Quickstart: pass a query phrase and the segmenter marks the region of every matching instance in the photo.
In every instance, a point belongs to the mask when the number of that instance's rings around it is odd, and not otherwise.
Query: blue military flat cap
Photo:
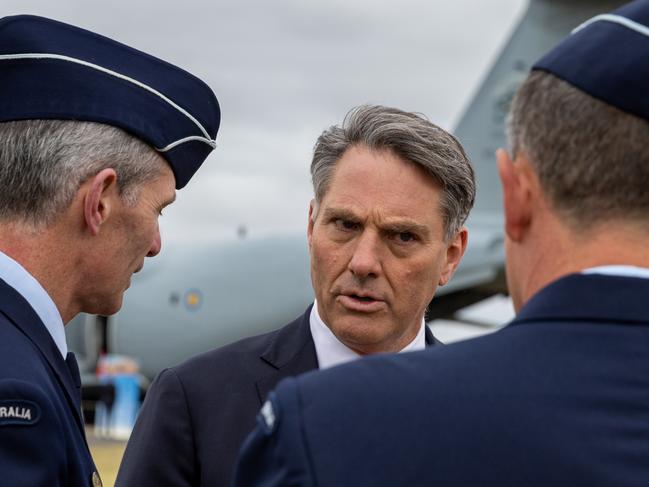
[[[551,73],[592,96],[621,110],[649,120],[649,0],[637,0],[610,13],[596,16],[575,29],[571,35],[536,63],[532,69],[541,70]]]
[[[207,85],[191,74],[166,62],[95,33],[53,20],[35,16],[19,15],[0,19],[0,122],[33,119],[55,119],[92,121],[119,127],[144,141],[161,153],[173,169],[178,189],[184,187],[215,146],[215,138],[220,124],[220,109],[215,95]]]

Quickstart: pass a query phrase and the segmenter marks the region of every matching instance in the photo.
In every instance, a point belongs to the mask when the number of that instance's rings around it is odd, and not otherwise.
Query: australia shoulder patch
[[[15,400],[10,399],[8,400],[0,400],[0,426],[11,425],[16,425],[29,426],[34,425],[39,421],[41,414],[41,408],[34,402],[26,400],[15,399]]]

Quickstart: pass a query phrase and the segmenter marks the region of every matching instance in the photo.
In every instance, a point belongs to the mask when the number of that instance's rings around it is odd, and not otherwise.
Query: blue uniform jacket
[[[91,485],[95,468],[86,441],[80,409],[80,385],[77,368],[76,374],[70,370],[44,325],[25,299],[0,279],[0,485],[37,487],[78,486]]]
[[[649,279],[595,275],[570,275],[553,283],[536,294],[511,324],[493,335],[411,354],[377,357],[283,381],[262,410],[256,428],[243,445],[235,477],[235,487],[307,486],[311,487],[482,486],[649,486]]]

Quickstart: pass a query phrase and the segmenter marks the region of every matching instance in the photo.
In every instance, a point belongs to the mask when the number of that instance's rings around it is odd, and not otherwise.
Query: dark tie
[[[81,382],[79,369],[77,361],[74,352],[68,352],[65,360],[71,374],[74,383],[77,388],[81,387]]]
[[[80,415],[82,428],[82,434],[86,437],[85,429],[83,427],[85,420],[81,400],[81,382],[80,373],[75,354],[72,352],[68,352],[65,361],[76,389],[76,395],[74,398],[78,410]],[[96,471],[93,474],[93,485],[102,485],[100,480],[98,484],[95,483]]]
[[[77,361],[74,352],[68,352],[65,361],[68,368],[74,384],[76,388],[76,393],[75,400],[77,404],[77,408],[81,409],[81,382],[79,369]]]

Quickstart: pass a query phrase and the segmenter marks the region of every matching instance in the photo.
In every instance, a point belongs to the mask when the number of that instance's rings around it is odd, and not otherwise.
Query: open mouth
[[[371,296],[363,296],[353,293],[348,294],[341,294],[338,299],[339,303],[347,309],[356,312],[364,312],[364,313],[377,311],[381,309],[385,306],[386,302]]]
[[[370,297],[358,296],[360,295],[350,294],[352,295],[348,295],[352,298],[362,302],[371,302],[376,301],[374,298]]]

